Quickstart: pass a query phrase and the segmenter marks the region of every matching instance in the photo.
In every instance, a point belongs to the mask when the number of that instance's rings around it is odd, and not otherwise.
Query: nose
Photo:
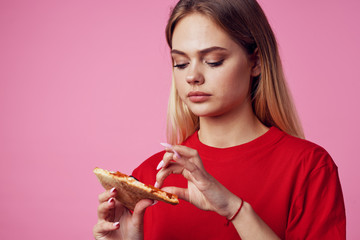
[[[205,80],[203,75],[199,69],[194,66],[192,69],[190,69],[186,77],[186,81],[191,85],[198,85],[203,84]]]

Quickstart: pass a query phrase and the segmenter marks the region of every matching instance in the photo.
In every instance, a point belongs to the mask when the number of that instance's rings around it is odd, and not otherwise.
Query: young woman
[[[167,40],[170,47],[173,66],[173,82],[169,104],[168,117],[169,142],[173,145],[154,155],[134,170],[133,176],[146,183],[151,183],[177,195],[183,200],[177,206],[145,200],[140,201],[132,214],[114,199],[115,190],[107,191],[99,195],[98,221],[93,230],[96,239],[284,239],[345,239],[345,214],[343,198],[336,165],[324,149],[303,139],[303,134],[286,87],[275,38],[263,12],[255,0],[181,0],[173,10],[166,29]]]

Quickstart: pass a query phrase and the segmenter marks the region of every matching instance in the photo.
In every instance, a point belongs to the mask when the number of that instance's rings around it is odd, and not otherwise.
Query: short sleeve
[[[287,229],[286,232],[286,239],[346,239],[346,229],[345,210],[343,196],[336,165],[325,151],[321,151],[321,153],[314,154],[319,165],[311,171],[309,173],[303,181],[300,192],[296,196],[290,209]]]

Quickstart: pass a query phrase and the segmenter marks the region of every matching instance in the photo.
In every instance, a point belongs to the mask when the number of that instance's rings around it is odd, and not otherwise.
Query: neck
[[[264,134],[267,130],[269,129],[260,122],[252,111],[251,104],[248,104],[242,108],[237,110],[220,116],[212,117],[200,117],[200,123],[199,138],[201,142],[209,146],[220,148],[225,148],[240,145],[251,141]]]

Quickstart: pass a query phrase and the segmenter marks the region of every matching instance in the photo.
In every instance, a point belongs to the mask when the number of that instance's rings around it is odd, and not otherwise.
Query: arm
[[[272,230],[256,213],[252,208],[250,204],[246,202],[244,202],[242,207],[240,211],[233,220],[232,222],[237,231],[242,239],[279,239],[278,237]],[[240,202],[235,200],[234,200],[233,203]]]
[[[303,239],[346,239],[346,222],[344,200],[336,166],[329,155],[322,149],[316,149],[308,158],[315,159],[319,163],[304,179],[301,185],[302,187],[295,198],[290,209],[286,233],[286,238],[293,239],[301,235]]]
[[[161,186],[166,177],[173,173],[178,174],[182,174],[188,181],[188,188],[167,187],[163,189],[176,194],[181,198],[191,203],[200,209],[205,210],[213,211],[226,218],[229,219],[236,213],[240,206],[242,200],[231,192],[221,184],[204,169],[202,162],[196,150],[183,146],[174,146],[174,150],[180,154],[180,157],[175,156],[169,148],[163,159],[163,168],[157,173],[157,185]],[[279,239],[276,235],[255,212],[249,204],[244,202],[242,209],[235,217],[232,222],[241,238],[244,239]]]

